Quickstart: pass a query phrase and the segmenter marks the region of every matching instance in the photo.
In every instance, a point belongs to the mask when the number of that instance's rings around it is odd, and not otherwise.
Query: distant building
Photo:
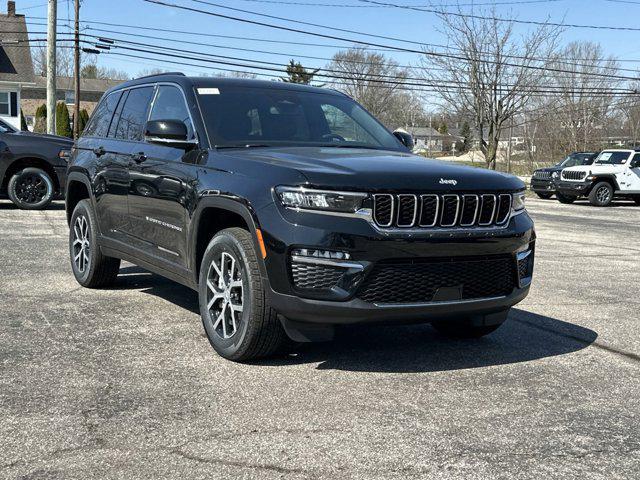
[[[3,33],[0,37],[0,119],[20,130],[20,111],[22,104],[22,96],[25,88],[35,85],[34,72],[30,50],[26,23],[24,15],[15,15],[15,1],[8,1],[7,14],[0,14],[0,29]]]
[[[443,134],[431,127],[409,127],[405,129],[413,136],[416,150],[426,150],[436,152],[451,152],[455,146],[456,151],[459,151],[464,141],[463,137],[457,135],[453,135],[449,133]]]

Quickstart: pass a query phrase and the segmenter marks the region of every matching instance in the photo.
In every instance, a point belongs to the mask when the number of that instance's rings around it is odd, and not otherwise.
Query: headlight
[[[360,209],[368,195],[361,193],[343,192],[327,191],[307,189],[303,187],[276,187],[275,191],[283,204],[287,207],[314,210],[320,210],[336,212],[353,213]]]
[[[512,205],[513,211],[516,212],[521,211],[525,209],[525,200],[526,196],[524,192],[519,192],[512,195],[513,200]]]

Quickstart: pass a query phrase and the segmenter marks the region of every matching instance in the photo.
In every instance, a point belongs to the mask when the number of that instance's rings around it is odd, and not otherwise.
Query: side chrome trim
[[[355,262],[346,261],[329,259],[317,257],[309,257],[293,255],[291,257],[291,261],[296,263],[300,263],[322,265],[342,268],[362,270],[364,269],[364,266],[359,263]]]

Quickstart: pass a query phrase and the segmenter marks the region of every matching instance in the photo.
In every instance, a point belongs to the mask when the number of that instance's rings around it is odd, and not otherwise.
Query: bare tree
[[[432,83],[435,77],[436,89],[447,105],[460,113],[474,119],[476,134],[488,168],[495,168],[500,135],[508,128],[508,122],[524,109],[545,76],[546,59],[550,58],[555,49],[560,28],[544,24],[518,38],[514,32],[514,23],[507,18],[499,17],[495,10],[488,10],[484,15],[466,16],[459,10],[460,15],[439,14],[450,49],[444,56],[432,56],[426,50],[422,62],[422,75]]]
[[[73,76],[74,68],[73,49],[65,47],[58,47],[56,50],[56,72],[58,76],[69,77]],[[46,45],[40,44],[32,47],[31,50],[34,69],[34,73],[39,76],[46,76],[46,66],[47,62]],[[96,64],[96,54],[81,54],[81,70],[85,65]]]
[[[572,42],[559,52],[556,58],[551,61],[550,66],[557,70],[564,70],[565,72],[550,71],[548,78],[558,90],[558,94],[549,105],[549,109],[553,111],[555,129],[559,134],[562,148],[569,151],[586,150],[595,147],[594,142],[600,144],[607,131],[609,123],[607,116],[612,112],[614,94],[611,89],[619,86],[620,80],[608,78],[602,75],[616,75],[619,66],[613,56],[605,57],[601,45],[590,42]]]
[[[340,51],[336,53],[327,68],[331,75],[340,78],[335,78],[330,81],[330,85],[334,88],[345,93],[356,100],[365,108],[391,128],[394,121],[392,112],[395,101],[398,97],[407,76],[407,71],[399,67],[396,62],[379,53],[370,52],[363,48],[353,48],[345,51]]]

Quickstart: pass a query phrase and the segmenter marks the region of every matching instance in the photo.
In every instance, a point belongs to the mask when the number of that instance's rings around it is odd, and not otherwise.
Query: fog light
[[[291,252],[293,256],[304,257],[319,258],[323,259],[340,260],[348,260],[351,258],[350,254],[346,252],[325,250],[302,248],[304,249],[295,249]]]

